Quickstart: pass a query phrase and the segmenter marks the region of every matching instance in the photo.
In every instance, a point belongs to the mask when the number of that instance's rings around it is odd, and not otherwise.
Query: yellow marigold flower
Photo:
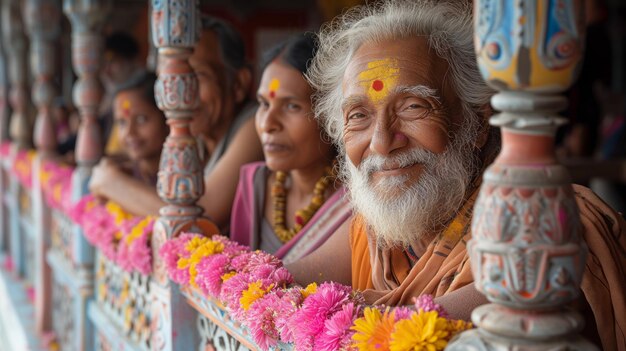
[[[180,257],[177,262],[177,268],[180,269],[185,269],[189,267],[190,262],[189,258],[184,257]]]
[[[43,169],[41,169],[40,172],[40,182],[45,185],[46,184],[47,184],[50,177],[51,177],[52,173]]]
[[[131,229],[131,231],[125,240],[127,245],[129,245],[134,241],[140,237],[141,237],[144,232],[145,228],[150,224],[153,219],[151,216],[147,216],[141,221]]]
[[[107,211],[112,215],[113,215],[114,219],[116,225],[120,225],[122,221],[132,218],[132,215],[131,215],[123,210],[119,205],[113,202],[109,201],[108,203],[107,201],[106,207]]]
[[[196,267],[205,257],[222,252],[224,248],[223,243],[217,241],[207,240],[209,239],[203,241],[203,244],[195,249],[192,253],[189,259],[189,263],[190,283],[192,286],[197,287],[195,280],[197,275],[197,271]]]
[[[378,309],[366,307],[364,311],[364,317],[356,319],[351,329],[356,331],[352,338],[354,342],[353,347],[360,351],[385,351],[389,350],[389,343],[391,332],[393,331],[395,319],[395,312],[389,312],[388,308],[383,315]]]
[[[190,241],[185,244],[185,249],[189,252],[191,253],[208,241],[211,240],[207,237],[201,236],[194,236]]]
[[[230,272],[223,274],[221,277],[222,282],[226,282],[227,281],[231,278],[236,275],[236,272]]]
[[[262,284],[261,280],[248,284],[248,289],[244,290],[240,299],[240,305],[244,310],[248,310],[252,304],[257,300],[261,298],[268,292],[273,288],[274,284],[272,284],[266,289],[262,289]]]
[[[96,201],[94,200],[89,200],[85,205],[85,212],[88,212],[92,210],[96,205]]]
[[[467,322],[463,320],[448,320],[448,330],[450,333],[450,337],[454,336],[456,334],[469,329],[473,328],[473,324],[471,322]]]
[[[303,298],[305,298],[312,294],[314,294],[317,290],[318,287],[316,283],[315,282],[310,284],[304,289],[300,291]]]
[[[61,184],[55,184],[53,188],[53,197],[56,202],[60,202],[62,193],[61,192],[62,188]]]
[[[400,320],[395,326],[395,331],[391,334],[390,351],[431,351],[444,350],[448,342],[450,334],[448,330],[448,320],[440,317],[436,311],[422,312],[412,314],[410,319]]]

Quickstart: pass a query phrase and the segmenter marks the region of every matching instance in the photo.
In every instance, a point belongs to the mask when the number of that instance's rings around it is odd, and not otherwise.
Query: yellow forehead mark
[[[367,91],[368,96],[374,103],[378,103],[388,95],[392,88],[394,88],[399,75],[399,69],[396,60],[388,58],[369,62],[366,69],[359,74],[360,83]]]
[[[274,98],[277,90],[278,90],[280,86],[280,81],[277,79],[275,78],[271,80],[268,87],[269,89],[269,93],[271,98]]]
[[[127,115],[130,113],[131,103],[128,99],[126,99],[122,101],[122,109],[124,114]]]

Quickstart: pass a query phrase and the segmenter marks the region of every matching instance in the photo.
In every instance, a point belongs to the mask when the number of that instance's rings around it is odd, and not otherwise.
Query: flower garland
[[[16,153],[12,167],[12,172],[17,178],[20,183],[27,189],[32,189],[32,168],[33,160],[36,155],[36,151],[32,150],[20,150]]]
[[[60,210],[68,213],[72,207],[71,184],[72,175],[74,171],[72,167],[64,165],[58,164],[55,162],[47,161],[42,164],[40,171],[39,177],[43,193],[47,203],[52,208]]]
[[[8,141],[0,143],[0,157],[1,155],[3,159],[9,157],[11,148],[11,142]]]
[[[142,218],[133,216],[126,212],[118,205],[112,202],[108,202],[104,205],[98,203],[97,199],[92,195],[87,195],[79,200],[72,208],[68,214],[72,220],[83,228],[84,235],[88,242],[97,248],[110,260],[116,263],[127,272],[137,271],[146,275],[152,273],[152,255],[150,241],[153,229],[155,218],[150,216]]]
[[[450,320],[441,306],[434,303],[431,295],[423,295],[416,299],[414,309],[407,307],[390,308],[383,306],[365,307],[362,295],[349,287],[331,282],[310,285],[304,288],[294,284],[293,278],[278,258],[261,251],[253,251],[221,236],[206,237],[196,234],[183,233],[178,237],[166,242],[159,251],[171,280],[181,285],[195,287],[208,297],[216,299],[225,305],[232,317],[248,329],[253,340],[263,349],[276,347],[279,341],[293,344],[296,350],[317,350],[321,351],[342,350],[388,350],[392,351],[415,350],[442,350],[456,333],[472,327],[466,321]]]
[[[135,217],[127,213],[118,205],[111,202],[102,205],[91,195],[86,195],[76,203],[72,203],[72,175],[74,171],[72,167],[52,161],[43,161],[38,175],[44,197],[49,207],[59,210],[67,214],[69,218],[82,227],[86,239],[94,246],[101,250],[106,257],[119,265],[128,272],[137,271],[143,274],[150,274],[152,270],[152,262],[150,240],[155,218],[149,216],[144,218]],[[32,151],[17,151],[10,170],[25,188],[32,189],[32,164],[36,153]],[[0,147],[0,154],[4,156],[10,153],[11,143],[2,143]]]

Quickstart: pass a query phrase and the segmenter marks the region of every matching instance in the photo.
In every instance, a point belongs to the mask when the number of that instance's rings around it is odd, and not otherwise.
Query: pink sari
[[[237,191],[231,215],[230,237],[241,244],[250,246],[253,250],[259,248],[261,231],[260,227],[263,220],[263,205],[267,175],[267,169],[263,162],[255,162],[242,167]],[[327,199],[323,205],[299,233],[273,253],[287,263],[295,261],[309,254],[320,246],[347,220],[351,217],[352,209],[345,197],[345,189],[342,187]]]

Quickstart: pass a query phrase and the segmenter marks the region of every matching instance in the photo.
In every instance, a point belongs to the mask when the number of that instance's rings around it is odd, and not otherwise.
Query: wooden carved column
[[[31,144],[31,126],[29,112],[29,106],[27,85],[27,44],[22,21],[20,0],[4,0],[2,3],[2,28],[4,39],[5,48],[8,58],[8,70],[10,85],[9,100],[12,110],[12,114],[10,120],[10,136],[19,148],[28,148]]]
[[[9,77],[9,100],[12,110],[9,125],[9,133],[13,142],[10,159],[14,158],[18,149],[30,149],[31,134],[29,108],[29,94],[27,88],[27,39],[24,33],[21,11],[21,0],[3,0],[2,5],[2,16],[1,21],[4,42],[8,60],[7,70]],[[20,212],[20,194],[27,196],[17,179],[11,177],[9,181],[12,193],[9,218],[10,232],[10,252],[16,271],[22,277],[26,275],[27,264],[26,259],[26,241],[21,229],[19,218]]]
[[[8,90],[7,67],[6,51],[5,49],[4,38],[0,37],[0,144],[9,140],[8,124],[9,120],[8,109],[8,101],[7,96],[9,89]]]
[[[104,148],[97,113],[103,93],[99,77],[103,54],[103,39],[101,30],[111,7],[111,0],[63,0],[63,9],[65,14],[69,17],[72,29],[72,61],[74,72],[79,76],[73,87],[73,101],[79,112],[81,121],[78,132],[75,153],[77,167],[72,179],[72,196],[75,201],[89,192],[87,186],[92,168],[99,160]],[[93,248],[85,239],[80,228],[76,225],[72,238],[72,255],[78,290],[72,292],[74,301],[73,312],[73,321],[75,329],[75,339],[72,349],[81,350],[94,348],[93,333],[93,328],[87,317],[87,303],[93,296],[93,266],[95,253]]]
[[[570,179],[565,168],[557,163],[554,150],[554,137],[557,127],[564,122],[557,115],[567,104],[566,98],[561,95],[574,81],[578,72],[584,44],[584,25],[581,0],[568,1],[530,0],[476,0],[475,5],[475,48],[481,73],[488,84],[500,92],[492,98],[492,106],[500,112],[489,121],[502,130],[502,151],[486,172],[476,205],[472,225],[472,239],[468,245],[476,286],[492,303],[475,309],[471,318],[479,329],[464,333],[447,349],[456,350],[591,350],[597,349],[577,334],[585,323],[579,313],[565,306],[578,298],[587,250],[581,238],[582,229]]]
[[[57,39],[60,34],[61,0],[25,0],[24,5],[24,21],[31,41],[30,52],[30,62],[34,80],[32,91],[32,99],[38,111],[35,123],[34,141],[39,154],[48,155],[55,153],[56,145],[56,140],[53,116],[51,112],[51,106],[54,98],[57,94],[53,81],[55,76]]]
[[[180,350],[196,348],[195,311],[188,305],[176,286],[168,281],[163,263],[158,254],[160,248],[166,240],[176,236],[185,231],[202,232],[213,235],[215,227],[199,217],[203,210],[194,204],[204,191],[202,166],[199,159],[196,140],[191,136],[189,126],[193,110],[199,105],[198,81],[189,64],[188,60],[199,37],[199,17],[197,0],[152,0],[152,36],[159,53],[159,77],[155,87],[155,94],[158,106],[165,113],[171,132],[165,141],[161,157],[157,188],[159,196],[169,204],[160,210],[160,217],[155,224],[152,239],[152,246],[154,262],[153,282],[151,286],[152,301],[152,348],[160,350]]]
[[[32,193],[34,216],[35,240],[35,324],[37,332],[41,333],[51,329],[51,299],[52,295],[50,282],[51,276],[50,268],[46,263],[46,254],[50,245],[51,212],[45,202],[39,175],[44,161],[56,153],[56,133],[51,108],[52,102],[56,94],[56,89],[53,83],[56,65],[56,52],[55,47],[60,33],[61,7],[61,0],[28,0],[24,2],[23,17],[31,41],[30,52],[30,60],[34,81],[32,92],[33,101],[37,107],[38,111],[35,123],[34,137],[38,152],[33,164],[33,184]]]
[[[9,119],[7,101],[8,85],[6,71],[6,54],[4,48],[4,40],[0,34],[0,144],[9,141],[8,124],[8,117]],[[9,211],[5,206],[3,199],[4,195],[9,191],[7,174],[5,174],[3,167],[4,160],[0,160],[0,254],[4,254],[8,247],[9,221],[8,215]]]

